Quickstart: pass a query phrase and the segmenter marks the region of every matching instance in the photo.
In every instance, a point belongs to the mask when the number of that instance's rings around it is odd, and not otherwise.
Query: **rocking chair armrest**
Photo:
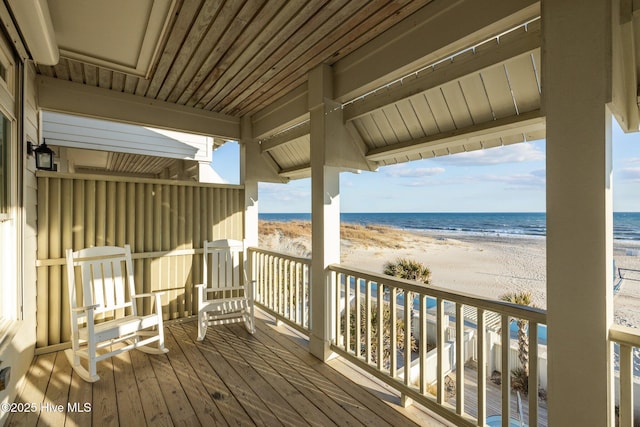
[[[206,288],[206,284],[201,283],[203,284],[195,284],[194,287],[199,288]]]
[[[100,304],[93,304],[93,305],[78,307],[72,309],[73,312],[80,312],[85,311],[94,310],[100,306]]]
[[[157,291],[159,292],[143,293],[134,295],[133,298],[151,297],[155,297],[157,295],[162,295],[166,292],[162,291]]]

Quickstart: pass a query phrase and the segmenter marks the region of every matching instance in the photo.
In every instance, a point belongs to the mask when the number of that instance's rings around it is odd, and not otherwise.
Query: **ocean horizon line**
[[[546,212],[342,212],[339,217],[342,223],[365,225],[380,225],[407,230],[490,235],[546,236]],[[614,239],[640,241],[640,212],[613,212],[613,229]],[[259,219],[269,221],[310,221],[311,213],[259,213]]]

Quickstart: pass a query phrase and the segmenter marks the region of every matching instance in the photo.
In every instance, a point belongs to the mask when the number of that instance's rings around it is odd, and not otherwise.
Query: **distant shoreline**
[[[476,234],[482,236],[535,236],[542,237],[546,236],[546,213],[542,212],[490,213],[403,213],[341,213],[341,224],[348,224],[384,226],[412,232],[431,232],[454,233],[458,235]],[[640,213],[634,212],[615,212],[614,217],[614,236],[615,240],[640,241]],[[310,221],[310,213],[264,213],[259,215],[259,219],[269,221],[289,222],[294,221]]]
[[[524,291],[531,292],[536,306],[546,309],[546,238],[542,236],[512,235],[484,235],[426,230],[404,230],[392,227],[371,225],[365,226],[342,223],[341,228],[341,264],[382,274],[384,263],[403,257],[417,260],[431,269],[433,286],[496,300],[505,292]],[[259,247],[304,257],[311,257],[311,229],[309,221],[261,221]],[[631,326],[640,326],[640,281],[626,280],[614,299],[614,314],[616,323]],[[640,241],[615,240],[613,253],[617,268],[640,270],[640,256],[631,254],[640,249]]]

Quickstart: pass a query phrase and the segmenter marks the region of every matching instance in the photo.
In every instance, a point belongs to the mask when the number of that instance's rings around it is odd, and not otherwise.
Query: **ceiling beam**
[[[279,175],[290,179],[297,179],[311,176],[311,164],[305,164],[301,165],[283,169],[279,173]]]
[[[481,42],[540,15],[540,5],[538,0],[488,0],[480,2],[473,0],[461,0],[457,1],[435,0],[335,64],[334,99],[345,102],[379,87],[457,52]]]
[[[395,103],[444,84],[464,77],[469,75],[478,73],[485,69],[504,63],[509,60],[524,55],[530,55],[540,49],[541,37],[539,21],[526,31],[523,27],[517,34],[513,34],[490,47],[484,46],[476,52],[469,52],[454,58],[452,62],[447,62],[433,69],[429,68],[414,77],[403,80],[401,84],[394,85],[392,89],[383,91],[379,94],[372,94],[363,99],[345,106],[344,113],[344,119],[348,121],[356,119],[391,104]]]
[[[253,132],[252,137],[255,139],[260,139],[276,133],[309,119],[308,98],[308,93],[307,84],[305,83],[274,102],[252,116],[252,126]]]
[[[286,144],[293,142],[297,139],[306,135],[309,135],[310,131],[310,122],[307,121],[290,129],[265,140],[261,141],[260,148],[262,153],[268,152]]]
[[[406,156],[410,154],[428,150],[434,150],[490,139],[513,135],[515,133],[525,133],[543,129],[545,125],[545,120],[539,109],[523,114],[500,119],[442,133],[369,150],[365,157],[369,160],[381,161],[398,156]]]
[[[237,141],[240,137],[240,119],[234,117],[134,95],[57,79],[41,76],[37,76],[38,92],[38,104],[42,109],[89,117],[177,131],[212,136],[216,136]]]

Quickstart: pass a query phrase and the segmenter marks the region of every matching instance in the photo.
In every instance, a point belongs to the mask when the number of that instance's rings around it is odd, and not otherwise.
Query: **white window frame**
[[[14,58],[13,49],[4,36],[0,32],[0,63],[6,72],[3,79],[0,75],[0,113],[6,118],[9,128],[6,144],[6,170],[0,178],[3,182],[8,181],[6,198],[7,206],[6,211],[0,211],[0,346],[15,327],[15,322],[21,320],[20,302],[22,287],[18,269],[19,261],[19,232],[20,228],[17,204],[18,184],[18,171],[15,165],[18,164],[18,143],[15,96],[16,92],[16,82],[17,64]]]

